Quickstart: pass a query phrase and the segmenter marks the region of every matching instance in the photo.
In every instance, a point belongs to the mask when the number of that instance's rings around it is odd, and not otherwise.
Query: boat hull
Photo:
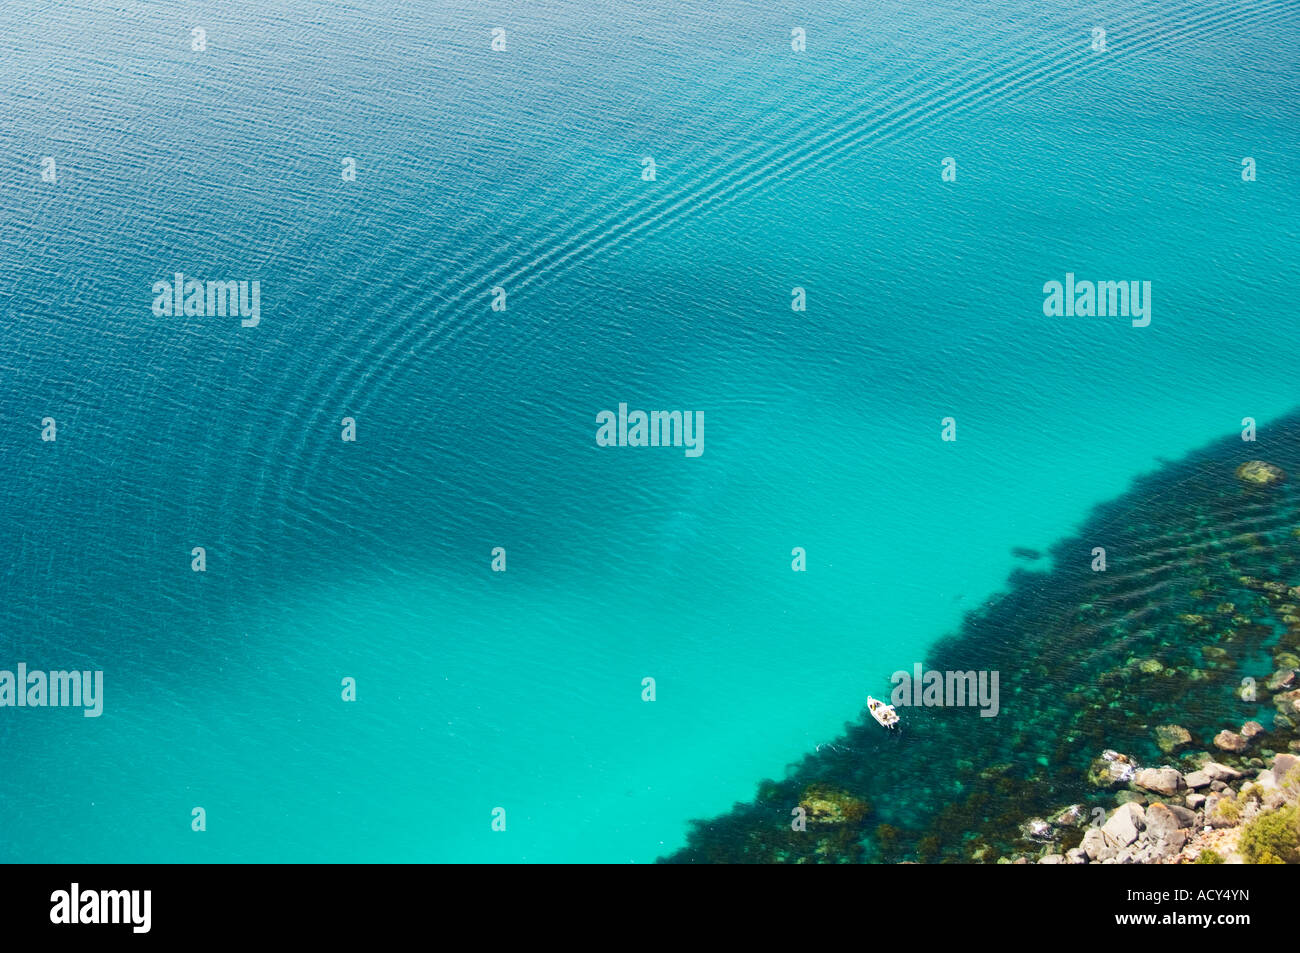
[[[885,728],[892,729],[898,724],[899,716],[894,708],[868,695],[868,709],[874,719]]]

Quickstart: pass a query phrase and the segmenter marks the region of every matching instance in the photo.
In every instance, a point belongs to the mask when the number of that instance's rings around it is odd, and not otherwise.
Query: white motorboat
[[[869,710],[874,719],[885,728],[894,728],[899,721],[899,717],[894,707],[886,704],[868,695],[867,701]]]

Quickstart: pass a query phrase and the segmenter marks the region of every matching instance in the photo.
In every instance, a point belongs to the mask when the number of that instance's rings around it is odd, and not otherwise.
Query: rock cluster
[[[1107,815],[1099,809],[1091,820],[1081,804],[1068,806],[1048,821],[1036,819],[1025,826],[1026,835],[1048,843],[1036,862],[1043,864],[1197,863],[1203,852],[1211,852],[1217,862],[1242,863],[1237,844],[1242,828],[1259,815],[1300,801],[1300,757],[1287,753],[1274,754],[1271,767],[1250,772],[1206,758],[1197,770],[1184,774],[1171,766],[1136,768],[1133,758],[1108,751],[1097,761],[1135,767],[1130,788],[1118,793],[1123,802]],[[1055,828],[1081,826],[1088,825],[1079,845],[1060,852]],[[1161,795],[1169,800],[1148,800],[1144,792]],[[1025,862],[1031,858],[1003,859],[1007,863]]]

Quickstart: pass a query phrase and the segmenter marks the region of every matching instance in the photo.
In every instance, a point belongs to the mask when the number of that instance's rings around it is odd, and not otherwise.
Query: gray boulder
[[[1243,776],[1241,772],[1222,764],[1214,762],[1207,762],[1201,765],[1200,771],[1208,775],[1214,781],[1227,781],[1239,779]]]
[[[1161,839],[1167,834],[1178,830],[1183,826],[1179,817],[1166,805],[1162,803],[1151,804],[1145,813],[1146,832],[1148,839]]]
[[[1170,766],[1158,768],[1147,768],[1137,772],[1134,782],[1137,786],[1163,795],[1170,796],[1176,794],[1187,786],[1181,773]]]
[[[1089,861],[1096,862],[1115,856],[1115,848],[1108,844],[1105,836],[1100,827],[1092,827],[1085,833],[1079,849],[1083,851]]]
[[[1300,767],[1300,758],[1293,754],[1281,753],[1274,758],[1272,770],[1275,779],[1280,782],[1286,779],[1287,775],[1292,771]]]
[[[1190,828],[1196,826],[1197,816],[1196,811],[1190,807],[1184,807],[1180,805],[1172,804],[1165,805],[1165,807],[1178,819],[1180,828]]]
[[[1133,803],[1120,805],[1101,828],[1101,832],[1111,846],[1118,848],[1126,847],[1134,842],[1145,825],[1143,807]]]

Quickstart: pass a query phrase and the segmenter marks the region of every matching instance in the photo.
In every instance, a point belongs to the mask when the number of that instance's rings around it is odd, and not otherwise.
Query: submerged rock
[[[1082,826],[1088,819],[1088,812],[1083,804],[1073,804],[1063,809],[1051,818],[1051,823],[1058,827],[1072,828]]]
[[[1155,736],[1158,747],[1167,755],[1178,748],[1190,743],[1192,735],[1184,728],[1178,724],[1159,725],[1155,730]]]
[[[1033,818],[1021,826],[1022,835],[1035,840],[1048,841],[1056,839],[1059,835],[1058,831],[1047,821],[1041,818]]]
[[[821,785],[810,785],[804,792],[799,804],[804,810],[809,824],[826,825],[853,824],[858,823],[865,818],[869,810],[867,802],[855,798],[846,792]]]
[[[1089,766],[1088,781],[1094,786],[1107,788],[1129,783],[1134,776],[1136,771],[1136,763],[1130,756],[1108,749]]]
[[[1238,466],[1235,472],[1236,478],[1251,486],[1270,486],[1282,483],[1286,478],[1286,474],[1281,468],[1267,462],[1258,460],[1252,460]]]
[[[1221,731],[1214,737],[1213,742],[1215,746],[1222,750],[1235,753],[1245,750],[1249,743],[1248,739],[1235,732],[1226,729]]]

